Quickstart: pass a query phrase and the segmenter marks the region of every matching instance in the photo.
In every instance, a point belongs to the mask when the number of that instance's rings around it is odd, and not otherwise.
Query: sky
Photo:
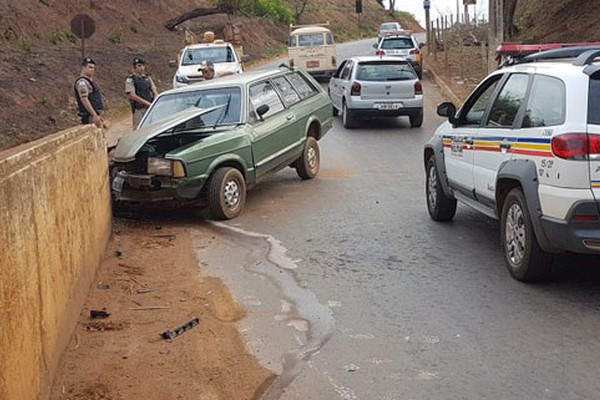
[[[430,17],[432,21],[441,16],[453,14],[456,15],[457,9],[457,0],[430,0]],[[396,9],[400,11],[405,11],[413,14],[423,27],[425,27],[425,13],[423,7],[423,0],[396,0]],[[476,0],[477,4],[469,6],[469,14],[471,17],[474,11],[480,18],[484,15],[487,20],[488,0]],[[458,0],[461,15],[462,15],[464,8],[462,4],[463,0]],[[388,1],[384,1],[384,4],[389,4]]]

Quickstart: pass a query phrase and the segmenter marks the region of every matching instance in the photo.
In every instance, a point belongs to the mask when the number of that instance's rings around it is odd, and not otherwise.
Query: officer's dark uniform
[[[81,118],[82,124],[89,124],[91,115],[89,113],[85,108],[82,103],[80,94],[77,88],[77,83],[82,79],[86,81],[91,86],[92,90],[88,94],[88,98],[93,109],[99,114],[103,111],[103,104],[101,95],[100,90],[96,84],[89,78],[84,76],[80,76],[76,81],[74,85],[74,91],[77,102],[78,108],[78,114]]]
[[[150,103],[154,100],[154,96],[152,90],[152,85],[150,80],[148,76],[144,75],[143,76],[132,74],[129,77],[132,81],[137,95]],[[147,107],[137,102],[130,100],[131,109],[133,114],[136,109],[143,109]]]

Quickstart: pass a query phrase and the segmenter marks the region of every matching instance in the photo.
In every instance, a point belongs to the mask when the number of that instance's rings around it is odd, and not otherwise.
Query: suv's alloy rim
[[[434,167],[433,167],[429,169],[428,182],[428,199],[431,209],[435,209],[436,205],[437,185],[437,175],[436,171]]]
[[[230,209],[235,208],[239,202],[240,195],[239,186],[235,180],[229,180],[226,184],[224,190],[224,197],[225,205]]]
[[[513,265],[517,265],[521,263],[524,257],[525,241],[525,228],[523,212],[521,208],[518,204],[512,204],[509,209],[507,214],[505,230],[506,248],[510,260]]]

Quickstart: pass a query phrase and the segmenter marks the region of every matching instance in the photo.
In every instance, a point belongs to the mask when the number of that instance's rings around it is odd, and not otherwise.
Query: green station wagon
[[[174,202],[186,204],[200,203],[207,204],[213,219],[229,219],[237,217],[244,208],[247,188],[266,176],[287,166],[294,167],[301,178],[310,179],[317,175],[320,165],[320,153],[318,142],[333,125],[332,106],[327,95],[313,78],[303,72],[283,67],[275,70],[254,71],[220,78],[161,93],[150,107],[136,131],[122,137],[115,150],[111,172],[113,198],[117,202]]]

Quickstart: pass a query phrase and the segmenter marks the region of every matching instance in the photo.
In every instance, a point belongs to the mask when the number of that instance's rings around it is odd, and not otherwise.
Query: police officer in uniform
[[[146,73],[144,60],[136,56],[133,61],[133,73],[126,78],[125,85],[125,92],[129,97],[131,107],[133,116],[133,127],[135,130],[143,116],[154,99],[158,94],[156,87],[153,81]]]
[[[103,127],[103,121],[101,117],[104,108],[99,87],[92,79],[96,69],[96,63],[91,58],[87,57],[82,62],[82,66],[80,75],[75,82],[74,87],[74,91],[78,107],[78,115],[81,119],[82,124],[94,123],[99,128]]]

